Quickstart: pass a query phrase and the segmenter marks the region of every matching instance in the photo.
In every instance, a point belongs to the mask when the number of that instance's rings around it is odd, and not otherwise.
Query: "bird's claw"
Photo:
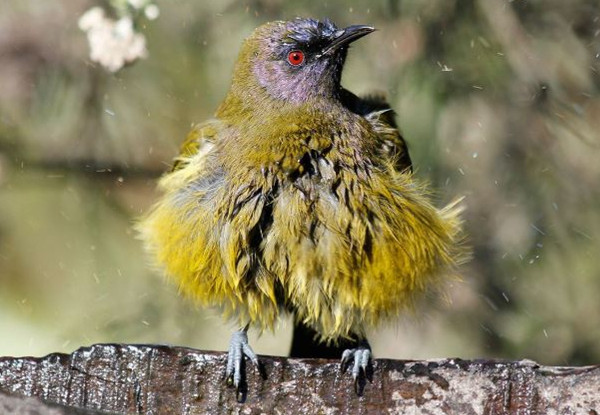
[[[365,383],[365,378],[371,382],[370,364],[371,362],[371,353],[370,346],[364,341],[359,344],[357,348],[349,349],[344,350],[341,360],[341,369],[342,373],[345,373],[348,367],[352,364],[352,375],[354,382],[354,389],[358,396],[362,395]]]
[[[247,327],[238,331],[234,332],[231,338],[228,353],[228,358],[226,372],[226,384],[230,387],[235,387],[236,391],[236,397],[238,401],[243,400],[245,392],[245,361],[244,356],[248,357],[255,366],[259,367],[259,362],[257,356],[248,343],[247,331]]]

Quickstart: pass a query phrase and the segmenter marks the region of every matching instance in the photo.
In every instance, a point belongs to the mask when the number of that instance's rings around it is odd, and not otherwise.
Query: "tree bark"
[[[355,394],[351,373],[341,374],[338,361],[321,359],[295,359],[261,356],[265,377],[249,363],[247,367],[247,391],[239,403],[235,392],[224,384],[226,353],[200,351],[187,348],[149,345],[104,344],[81,348],[70,355],[53,354],[40,358],[0,357],[0,391],[0,409],[9,414],[7,405],[40,403],[39,414],[91,414],[100,412],[138,414],[205,414],[254,413],[363,414],[371,413],[450,414],[600,414],[600,366],[574,367],[544,367],[532,361],[503,361],[446,359],[425,361],[375,360],[372,367],[372,382],[365,381],[362,397]],[[20,397],[37,397],[39,401]]]

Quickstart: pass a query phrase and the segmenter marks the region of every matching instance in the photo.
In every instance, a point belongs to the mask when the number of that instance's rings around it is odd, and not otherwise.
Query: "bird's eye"
[[[294,50],[289,53],[287,59],[290,64],[294,66],[297,66],[301,65],[304,61],[305,56],[303,52],[299,50]]]

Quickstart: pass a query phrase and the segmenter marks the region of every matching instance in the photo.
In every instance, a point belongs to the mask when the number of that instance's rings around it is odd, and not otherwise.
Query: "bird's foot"
[[[228,353],[228,359],[226,371],[226,384],[231,387],[235,387],[237,400],[241,402],[245,399],[245,395],[247,391],[245,376],[245,361],[244,356],[248,357],[257,368],[261,369],[257,356],[248,343],[247,331],[249,326],[247,326],[235,332],[234,332],[231,338]]]
[[[352,366],[352,374],[354,381],[354,387],[357,395],[361,396],[363,392],[366,383],[365,380],[372,381],[371,354],[370,346],[366,340],[361,340],[356,348],[344,350],[341,361],[341,370],[343,374],[351,364]]]

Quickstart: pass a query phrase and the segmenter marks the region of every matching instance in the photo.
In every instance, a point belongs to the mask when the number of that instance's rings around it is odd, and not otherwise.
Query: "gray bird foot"
[[[364,340],[360,341],[357,348],[349,349],[344,350],[341,360],[341,370],[343,374],[351,364],[352,366],[352,374],[354,381],[354,387],[357,395],[361,396],[366,383],[364,379],[372,381],[371,368],[371,350],[368,341]]]
[[[248,357],[256,367],[260,368],[257,356],[249,345],[247,335],[248,325],[238,331],[234,332],[231,338],[228,353],[228,359],[226,371],[226,384],[231,387],[235,387],[236,391],[236,397],[238,401],[243,401],[246,392],[245,379],[245,361],[244,356]]]

